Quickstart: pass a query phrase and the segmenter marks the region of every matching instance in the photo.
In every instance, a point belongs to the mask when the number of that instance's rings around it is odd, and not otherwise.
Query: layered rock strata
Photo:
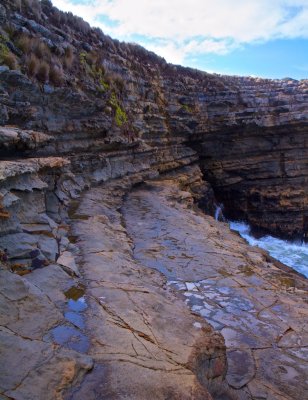
[[[189,187],[202,187],[197,167],[185,167],[155,181],[152,172],[146,171],[110,181],[84,192],[78,202],[73,204],[66,221],[70,228],[66,234],[62,233],[60,242],[66,243],[56,261],[20,277],[2,268],[2,308],[9,311],[1,319],[2,342],[10,345],[2,353],[1,393],[3,398],[30,399],[97,399],[144,398],[215,399],[302,399],[307,391],[306,378],[307,315],[305,305],[307,294],[307,280],[276,262],[260,249],[250,247],[225,224],[219,223],[196,208]],[[22,359],[33,352],[38,356],[29,363],[22,363]],[[144,186],[132,190],[132,185],[145,181],[150,175],[152,179]],[[17,364],[24,365],[19,374],[12,372]],[[52,383],[47,393],[46,382]],[[69,262],[74,259],[75,269]]]
[[[1,229],[1,324],[1,366],[0,393],[3,398],[30,399],[63,399],[64,392],[71,388],[69,397],[82,396],[89,383],[92,398],[100,398],[103,394],[112,398],[120,398],[125,392],[132,398],[143,398],[156,390],[158,398],[163,398],[167,392],[182,397],[210,398],[207,389],[198,382],[196,371],[201,368],[209,379],[222,378],[225,367],[224,342],[207,324],[203,335],[188,328],[194,317],[168,292],[164,292],[162,279],[158,276],[151,280],[145,268],[135,264],[134,258],[129,259],[129,240],[117,222],[119,218],[116,208],[127,187],[155,176],[166,169],[183,168],[196,160],[195,152],[186,148],[161,148],[161,152],[145,149],[120,150],[101,154],[95,161],[84,154],[82,165],[79,158],[44,157],[2,161],[0,174],[2,202]],[[97,195],[98,209],[93,206],[93,218],[85,231],[89,236],[84,246],[95,246],[95,235],[99,247],[114,242],[120,244],[118,265],[112,258],[108,265],[115,271],[109,285],[122,288],[118,281],[119,276],[137,272],[127,284],[129,294],[136,287],[136,294],[149,293],[148,306],[158,301],[163,306],[162,315],[175,313],[181,324],[175,327],[174,337],[165,341],[165,337],[172,324],[165,327],[161,320],[145,329],[135,319],[146,317],[137,315],[131,320],[125,316],[127,304],[120,301],[107,307],[105,316],[98,296],[92,300],[92,288],[83,269],[83,261],[77,257],[83,254],[83,248],[75,236],[74,224],[88,219],[84,212],[77,209],[80,193],[91,185],[95,186],[105,181],[111,181]],[[200,170],[195,166],[192,172],[188,172],[186,180],[198,199],[208,192],[208,186],[202,182]],[[106,326],[108,312],[116,314],[105,339],[101,338],[99,318],[84,318],[88,312],[100,315]],[[110,370],[108,380],[104,381],[104,389],[97,389],[110,362],[123,356],[127,364]],[[119,393],[113,389],[122,372],[128,377],[118,387]],[[149,383],[152,379],[166,382],[161,387],[161,395],[157,384],[151,388]],[[94,371],[79,388],[82,376],[94,366]],[[98,267],[103,277],[107,278],[108,273],[105,262]],[[182,348],[178,356],[171,357],[175,350],[173,340],[177,334],[176,346]],[[117,321],[123,333],[115,342]],[[90,262],[89,267],[94,268],[91,279],[98,279],[98,272]],[[128,178],[113,185],[113,181],[124,176]],[[211,356],[220,358],[222,362],[211,362]],[[155,338],[149,337],[148,329],[153,329]],[[147,346],[153,347],[149,351],[154,353],[153,360],[148,353]],[[186,327],[185,334],[180,334],[182,323]],[[110,352],[106,352],[105,345],[103,340],[107,340]],[[34,353],[31,363],[23,362]],[[18,374],[14,372],[19,364],[23,365]],[[139,369],[143,376],[142,387],[140,383]],[[138,343],[131,343],[130,337],[135,337]],[[107,213],[98,214],[101,206]],[[153,318],[158,318],[159,311],[155,310]],[[123,355],[119,354],[121,342],[123,347]],[[137,375],[138,379],[133,386],[133,378]],[[101,291],[108,290],[103,283]],[[137,366],[129,368],[134,360]],[[132,387],[140,385],[139,392]],[[95,220],[98,224],[94,233]],[[140,350],[145,346],[145,354]],[[202,364],[204,358],[209,361]]]
[[[62,14],[45,1],[37,8],[6,0],[0,4],[0,63],[11,52],[17,62],[0,66],[0,296],[1,307],[0,397],[24,400],[121,398],[238,399],[296,399],[304,396],[307,340],[305,304],[307,292],[306,281],[258,250],[247,247],[239,237],[193,208],[195,202],[212,214],[217,200],[224,202],[229,215],[246,218],[257,227],[286,236],[305,236],[308,227],[307,154],[307,80],[274,80],[219,76],[167,64],[164,60],[138,46],[116,42],[69,15]],[[40,48],[44,50],[40,63],[56,64],[61,79],[31,71],[28,56],[39,57]],[[148,180],[148,187],[131,192],[132,186]],[[168,172],[166,181],[150,181]],[[62,19],[71,19],[69,24],[61,24]]]
[[[24,5],[20,8],[6,0],[1,7],[1,14],[6,22],[1,32],[1,42],[7,51],[11,49],[22,72],[3,66],[0,71],[0,105],[1,125],[16,125],[25,129],[46,132],[50,137],[34,138],[35,145],[29,145],[28,137],[9,138],[7,142],[0,141],[0,151],[3,157],[32,155],[53,156],[65,154],[106,151],[123,146],[137,145],[141,140],[151,146],[184,143],[196,149],[202,160],[202,170],[230,214],[246,218],[254,225],[280,235],[301,237],[306,234],[307,220],[307,80],[298,81],[288,78],[281,80],[219,76],[168,64],[162,59],[138,46],[113,41],[102,33],[59,11],[46,2],[36,11]],[[38,58],[37,43],[41,42],[47,56],[38,62],[56,63],[61,71],[61,78],[54,82],[52,74],[44,80],[40,75],[31,75],[25,51],[25,41],[30,54]],[[70,23],[66,25],[58,21],[70,18]],[[70,68],[67,53],[70,53]]]

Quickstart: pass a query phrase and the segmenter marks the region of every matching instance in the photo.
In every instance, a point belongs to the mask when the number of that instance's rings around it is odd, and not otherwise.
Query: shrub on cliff
[[[71,69],[74,61],[74,55],[73,48],[70,46],[69,46],[65,48],[65,51],[63,59],[63,64],[66,69],[69,70]]]
[[[40,38],[36,37],[30,37],[30,36],[26,34],[21,34],[23,35],[20,35],[16,42],[16,43],[18,47],[24,54],[28,55],[31,53],[35,54],[35,56],[39,59],[43,59],[47,61],[50,61],[51,57],[51,52],[49,48]]]
[[[128,120],[127,115],[125,111],[120,104],[114,91],[112,93],[109,100],[109,104],[112,108],[114,112],[114,120],[117,126],[120,127],[127,123]]]
[[[37,20],[41,19],[42,8],[42,4],[44,0],[43,1],[35,0],[11,0],[11,5],[14,9],[20,13],[20,12],[24,12],[24,13],[29,15]]]
[[[11,69],[16,69],[18,68],[18,64],[17,59],[13,53],[12,53],[8,47],[6,39],[4,36],[0,35],[0,64],[3,64],[7,66]]]
[[[44,61],[43,61],[39,63],[38,69],[36,75],[37,79],[42,83],[46,83],[48,81],[49,77],[50,67],[48,63]]]
[[[18,47],[23,53],[27,53],[30,51],[31,47],[31,39],[28,35],[22,34],[22,36],[21,34],[17,40],[17,43],[16,43]]]
[[[3,59],[3,63],[8,66],[11,70],[15,70],[18,69],[18,62],[16,56],[12,53],[10,52],[4,56]]]
[[[27,74],[31,77],[33,77],[37,74],[40,62],[34,54],[32,54],[26,58],[26,62]]]

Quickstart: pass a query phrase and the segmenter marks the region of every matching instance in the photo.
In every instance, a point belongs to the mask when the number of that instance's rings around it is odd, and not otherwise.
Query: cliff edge
[[[307,280],[258,249],[251,248],[225,225],[212,219],[216,201],[224,203],[227,215],[246,219],[256,228],[288,237],[308,237],[308,203],[307,80],[278,80],[221,76],[168,64],[161,58],[137,45],[117,42],[70,13],[59,12],[48,0],[3,0],[0,6],[0,314],[0,399],[146,399],[303,399],[308,389],[305,374],[307,370]]]

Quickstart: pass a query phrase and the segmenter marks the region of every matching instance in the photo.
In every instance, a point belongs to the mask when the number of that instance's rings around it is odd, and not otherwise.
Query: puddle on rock
[[[55,342],[65,347],[79,352],[86,353],[89,348],[89,340],[86,335],[77,328],[65,325],[60,325],[52,330],[52,332]]]
[[[70,311],[69,311],[64,314],[64,315],[66,319],[72,323],[72,324],[81,329],[84,329],[85,326],[83,316],[76,312]]]
[[[82,297],[84,296],[85,292],[85,286],[81,284],[77,285],[79,286],[74,286],[70,288],[66,291],[64,293],[67,299],[71,299],[72,300],[77,301]]]
[[[85,300],[84,293],[85,295],[85,286],[81,284],[77,285],[79,286],[74,286],[67,290],[64,294],[68,300],[68,307],[71,311],[80,312],[84,311],[87,308],[87,304]]]
[[[84,297],[85,291],[85,286],[81,284],[74,286],[65,291],[64,293],[67,299],[67,306],[68,310],[64,313],[66,320],[74,326],[66,325],[60,325],[53,329],[52,330],[52,334],[55,342],[67,348],[75,350],[83,353],[88,351],[89,347],[89,340],[87,336],[84,332],[85,324],[82,312],[85,311],[88,306]]]
[[[81,312],[85,310],[87,308],[87,304],[83,296],[76,301],[71,299],[68,302],[68,308],[73,311],[77,312]]]

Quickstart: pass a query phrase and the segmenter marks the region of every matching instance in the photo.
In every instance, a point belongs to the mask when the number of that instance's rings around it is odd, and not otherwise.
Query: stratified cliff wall
[[[45,1],[40,11],[24,6],[20,9],[11,1],[5,1],[1,7],[1,19],[6,22],[1,34],[1,41],[15,58],[17,71],[1,67],[0,80],[1,84],[0,113],[1,124],[49,133],[51,139],[38,144],[34,149],[22,140],[9,140],[4,133],[0,150],[3,157],[46,156],[64,155],[75,160],[82,158],[83,164],[93,168],[93,156],[99,160],[99,155],[114,150],[136,149],[137,155],[141,145],[148,145],[148,153],[142,151],[143,157],[152,152],[168,153],[175,163],[193,147],[200,158],[200,165],[205,177],[212,185],[218,199],[225,203],[227,213],[233,217],[247,218],[253,225],[286,236],[303,236],[307,220],[308,206],[307,195],[307,80],[298,81],[290,79],[276,80],[220,76],[167,64],[164,60],[138,46],[113,41],[97,30],[91,30],[85,23],[66,17]],[[39,70],[45,60],[49,66],[49,75]],[[40,41],[47,56],[37,51],[37,41]],[[69,20],[66,25],[61,22],[61,16]],[[37,67],[30,64],[34,57]]]
[[[168,64],[161,58],[137,45],[121,43],[110,38],[69,13],[61,13],[47,0],[3,0],[0,5],[0,303],[1,360],[0,365],[0,397],[32,400],[120,398],[233,399],[295,399],[296,393],[304,396],[306,388],[303,376],[306,340],[304,299],[306,280],[257,249],[251,249],[225,226],[192,208],[195,201],[208,212],[213,213],[216,201],[224,202],[228,215],[247,219],[256,227],[285,236],[307,235],[308,203],[307,80],[276,80],[220,76]],[[132,188],[146,181],[151,183],[143,189],[132,192]],[[183,299],[183,294],[191,299],[192,313]],[[202,298],[207,309],[193,308]],[[145,233],[134,226],[145,223]],[[233,298],[245,298],[242,302],[231,303]],[[180,238],[172,229],[179,226]],[[276,367],[269,373],[265,364]],[[302,363],[295,362],[293,351]],[[213,326],[204,321],[205,314]],[[267,353],[264,366],[262,352]]]

